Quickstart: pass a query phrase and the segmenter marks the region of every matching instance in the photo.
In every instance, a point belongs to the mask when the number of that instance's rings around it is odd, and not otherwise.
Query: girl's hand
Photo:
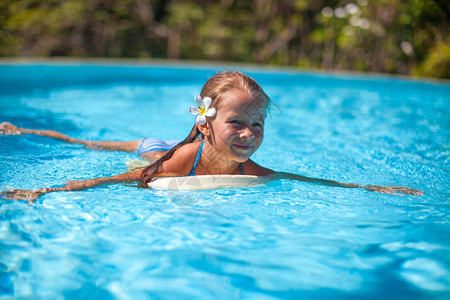
[[[38,190],[26,190],[12,189],[14,190],[5,191],[1,193],[1,195],[4,199],[11,200],[27,200],[30,204],[32,203],[40,196],[45,192]]]
[[[9,135],[19,135],[23,133],[24,133],[24,129],[18,127],[12,124],[7,122],[2,122],[4,123],[0,123],[0,134]]]
[[[400,194],[405,194],[410,195],[419,196],[424,194],[424,192],[419,190],[414,189],[400,186],[372,186],[370,185],[363,188],[367,190],[382,193],[397,195],[404,196]]]

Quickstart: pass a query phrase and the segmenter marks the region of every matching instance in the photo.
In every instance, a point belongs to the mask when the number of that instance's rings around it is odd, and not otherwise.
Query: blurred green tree
[[[245,1],[229,0],[99,0],[82,1],[73,0],[8,0],[0,2],[0,56],[66,56],[89,57],[142,57],[179,59],[220,60],[296,66],[303,68],[312,68],[384,72],[448,78],[449,50],[448,24],[450,5],[448,0],[252,0]]]

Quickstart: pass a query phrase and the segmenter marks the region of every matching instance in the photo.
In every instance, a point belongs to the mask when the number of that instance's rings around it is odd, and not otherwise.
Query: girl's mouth
[[[235,147],[242,150],[247,151],[252,149],[254,147],[250,145],[248,145],[234,144]]]

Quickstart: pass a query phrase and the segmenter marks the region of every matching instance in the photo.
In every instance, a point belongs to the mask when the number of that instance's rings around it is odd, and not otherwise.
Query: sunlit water
[[[60,192],[45,195],[32,206],[22,201],[0,200],[0,294],[4,296],[46,298],[189,299],[193,298],[212,299],[450,299],[449,153],[450,87],[448,82],[428,82],[377,76],[320,74],[243,68],[260,83],[273,101],[263,145],[253,157],[256,162],[275,170],[344,182],[379,185],[399,185],[423,190],[426,195],[405,197],[284,180],[253,188],[185,192],[154,191],[121,184],[78,192]],[[73,64],[0,64],[0,122],[8,121],[22,127],[57,130],[74,137],[92,140],[135,140],[148,136],[172,139],[185,138],[195,119],[186,111],[207,78],[222,67]],[[42,136],[0,136],[0,189],[15,188],[30,189],[60,185],[69,180],[115,175],[125,171],[125,161],[134,154],[95,151]]]

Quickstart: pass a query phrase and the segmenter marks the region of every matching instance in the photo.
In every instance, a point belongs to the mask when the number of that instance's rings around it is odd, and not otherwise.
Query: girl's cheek
[[[231,125],[232,126],[228,126],[226,129],[226,132],[231,135],[237,134],[238,133],[238,129]]]
[[[222,133],[222,136],[226,138],[227,137],[231,137],[237,135],[237,131],[233,128],[225,128]]]
[[[255,131],[255,135],[258,137],[261,137],[262,138],[264,134],[264,130],[262,129]]]

